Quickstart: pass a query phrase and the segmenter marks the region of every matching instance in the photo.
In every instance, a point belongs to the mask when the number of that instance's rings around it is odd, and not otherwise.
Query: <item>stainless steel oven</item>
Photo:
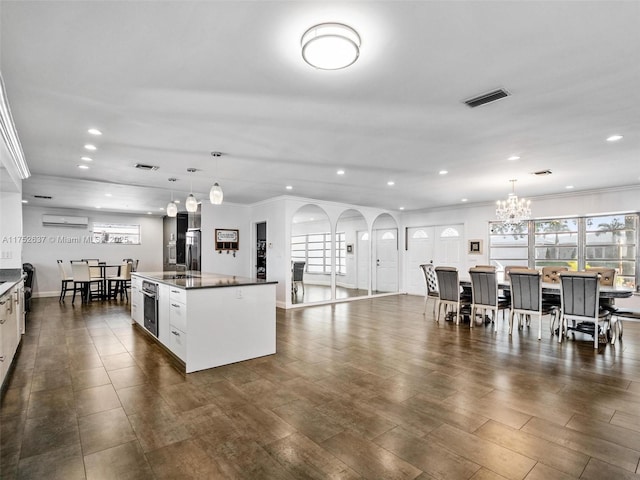
[[[155,283],[144,281],[142,283],[142,292],[144,296],[143,308],[144,326],[148,331],[157,337],[159,332],[158,331],[158,285]]]

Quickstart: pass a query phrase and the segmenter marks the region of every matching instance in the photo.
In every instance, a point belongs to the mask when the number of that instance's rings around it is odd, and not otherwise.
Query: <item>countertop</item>
[[[23,278],[22,269],[0,269],[0,296],[3,295],[13,287],[17,283]]]
[[[137,276],[148,280],[173,286],[183,289],[192,289],[213,288],[246,286],[272,284],[277,284],[277,281],[268,281],[254,278],[234,276],[204,272],[194,272],[190,271],[184,272],[167,271],[165,272],[132,272],[132,276]]]

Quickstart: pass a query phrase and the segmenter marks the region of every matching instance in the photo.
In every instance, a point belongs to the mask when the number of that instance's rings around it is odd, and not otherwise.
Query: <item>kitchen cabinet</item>
[[[132,276],[158,283],[160,309],[158,341],[184,362],[187,373],[259,357],[275,353],[276,343],[275,312],[275,291],[276,283],[223,275],[202,273],[177,276],[173,274],[136,272]],[[168,297],[168,308],[165,302]]]
[[[158,284],[158,337],[161,343],[165,345],[168,345],[170,338],[169,326],[170,322],[170,286],[165,284]]]
[[[143,303],[142,284],[142,280],[138,277],[132,277],[131,282],[131,319],[140,325],[144,327],[143,312],[144,305]]]
[[[24,299],[19,297],[23,291],[23,283],[20,281],[0,297],[0,385],[4,383],[6,377],[20,342],[22,331],[24,327]]]

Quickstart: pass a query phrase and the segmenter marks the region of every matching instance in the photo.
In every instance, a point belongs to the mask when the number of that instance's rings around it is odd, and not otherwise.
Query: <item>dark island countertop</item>
[[[203,272],[197,272],[191,271],[183,272],[168,271],[164,272],[133,272],[131,276],[137,276],[143,279],[174,286],[183,289],[196,289],[247,286],[273,284],[277,284],[277,281],[270,281],[253,278]]]

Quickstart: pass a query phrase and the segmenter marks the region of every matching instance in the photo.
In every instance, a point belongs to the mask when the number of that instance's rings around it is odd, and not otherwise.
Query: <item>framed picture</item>
[[[221,251],[224,250],[239,250],[239,230],[235,229],[215,229],[215,250]]]
[[[468,245],[468,254],[482,255],[482,249],[482,240],[469,240]]]
[[[353,244],[346,244],[346,252],[350,254],[353,253]]]

